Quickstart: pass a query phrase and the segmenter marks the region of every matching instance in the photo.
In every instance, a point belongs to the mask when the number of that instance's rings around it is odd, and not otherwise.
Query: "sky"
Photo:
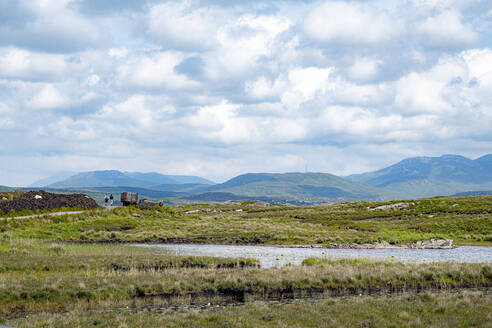
[[[112,0],[0,0],[0,185],[21,186],[62,171],[118,170],[197,175],[219,182],[243,173],[309,171],[346,175],[382,168],[407,157],[458,154],[473,158],[492,153],[492,0],[261,1],[247,0],[160,1]]]

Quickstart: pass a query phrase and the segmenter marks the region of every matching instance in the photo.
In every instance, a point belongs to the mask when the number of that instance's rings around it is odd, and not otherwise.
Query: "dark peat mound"
[[[14,198],[13,200],[0,202],[0,212],[7,213],[14,211],[30,210],[34,211],[39,210],[47,210],[65,207],[68,208],[96,208],[98,205],[95,200],[84,194],[58,194],[46,192],[41,190],[42,191],[30,191],[23,194],[19,197]]]

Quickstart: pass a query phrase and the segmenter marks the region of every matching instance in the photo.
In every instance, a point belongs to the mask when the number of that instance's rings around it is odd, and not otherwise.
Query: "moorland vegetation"
[[[173,207],[157,206],[152,208],[122,207],[110,211],[100,208],[73,215],[49,216],[15,220],[0,220],[0,323],[18,327],[109,327],[113,326],[152,327],[157,324],[170,327],[263,326],[315,326],[350,327],[408,326],[413,327],[434,325],[459,327],[486,326],[491,319],[492,301],[488,292],[492,286],[492,265],[488,263],[403,263],[392,260],[349,259],[337,258],[327,259],[307,258],[301,266],[288,266],[280,268],[260,268],[258,260],[179,256],[158,249],[135,247],[128,244],[142,242],[167,243],[171,242],[297,246],[313,245],[330,247],[331,243],[344,244],[386,241],[395,245],[433,238],[449,238],[462,245],[491,245],[492,224],[492,196],[478,197],[443,197],[395,202],[364,202],[301,207],[268,204],[260,202],[230,202],[223,204],[190,204]]]

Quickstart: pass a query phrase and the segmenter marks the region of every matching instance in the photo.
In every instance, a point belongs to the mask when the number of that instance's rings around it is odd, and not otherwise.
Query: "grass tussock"
[[[239,258],[235,259],[204,257],[183,256],[179,257],[164,253],[158,250],[144,249],[138,247],[111,245],[89,245],[58,243],[42,243],[34,240],[8,239],[0,243],[0,279],[8,279],[17,277],[42,278],[53,276],[57,277],[64,276],[93,276],[123,272],[158,272],[175,268],[196,268],[209,269],[259,267],[259,262],[254,259]]]
[[[129,327],[145,328],[154,327],[318,327],[492,327],[492,299],[484,294],[475,292],[462,292],[457,294],[432,293],[375,298],[371,297],[359,297],[340,299],[331,299],[314,302],[305,301],[288,304],[277,304],[258,302],[236,307],[214,308],[199,310],[195,309],[161,310],[152,312],[127,310],[104,312],[90,312],[74,310],[66,314],[51,314],[45,313],[3,322],[16,327]]]
[[[406,264],[397,262],[353,259],[308,259],[305,266],[264,269],[258,268],[256,260],[242,259],[220,259],[204,257],[178,257],[159,253],[154,250],[125,246],[103,245],[42,244],[30,241],[10,240],[9,248],[2,243],[0,263],[0,315],[6,316],[24,313],[45,311],[54,312],[65,311],[75,307],[92,308],[130,306],[136,302],[146,305],[182,298],[209,298],[220,297],[242,301],[249,299],[295,298],[314,295],[346,295],[413,290],[452,289],[468,287],[492,287],[492,264],[443,263],[421,264]]]

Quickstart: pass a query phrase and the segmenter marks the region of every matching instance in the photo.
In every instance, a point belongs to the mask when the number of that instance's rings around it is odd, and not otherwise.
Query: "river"
[[[259,260],[261,267],[280,267],[289,264],[296,265],[300,265],[304,259],[309,257],[332,258],[357,258],[390,259],[405,262],[447,262],[451,261],[460,262],[483,262],[492,263],[492,247],[472,246],[462,246],[451,249],[335,249],[313,248],[287,248],[263,246],[240,246],[218,245],[171,244],[139,244],[133,246],[160,248],[170,254],[182,256],[205,256],[235,258],[243,257],[246,258],[255,258]]]

